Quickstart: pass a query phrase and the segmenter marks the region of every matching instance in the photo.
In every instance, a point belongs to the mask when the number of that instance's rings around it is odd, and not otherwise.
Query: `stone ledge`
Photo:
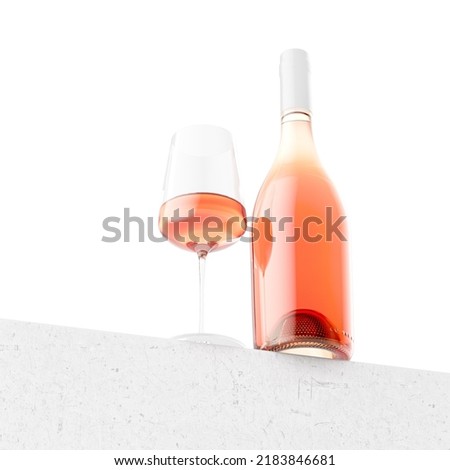
[[[0,449],[327,449],[450,449],[450,374],[351,362],[333,361],[242,349],[184,343],[178,341],[12,321],[0,320]]]

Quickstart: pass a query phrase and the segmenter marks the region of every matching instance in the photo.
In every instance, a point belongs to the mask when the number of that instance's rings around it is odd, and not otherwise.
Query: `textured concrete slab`
[[[450,449],[450,374],[350,362],[341,362],[256,351],[185,343],[177,341],[11,321],[0,321],[0,449],[321,449]]]

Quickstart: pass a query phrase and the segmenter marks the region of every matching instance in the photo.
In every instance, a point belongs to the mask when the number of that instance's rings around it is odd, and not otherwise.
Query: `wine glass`
[[[239,341],[226,336],[205,333],[204,290],[206,257],[210,253],[224,249],[238,240],[246,230],[246,216],[245,209],[240,201],[239,182],[231,135],[226,129],[210,125],[194,125],[182,129],[175,133],[172,139],[165,180],[163,201],[159,216],[159,227],[162,234],[171,242],[181,248],[197,254],[199,265],[199,321],[198,332],[180,336],[176,338],[190,341],[243,347]]]

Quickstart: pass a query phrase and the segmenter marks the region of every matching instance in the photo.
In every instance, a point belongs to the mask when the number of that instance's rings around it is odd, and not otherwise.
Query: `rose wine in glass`
[[[175,197],[164,203],[160,209],[159,224],[161,233],[171,242],[179,247],[199,253],[207,254],[212,251],[217,251],[226,247],[238,240],[245,231],[245,209],[241,203],[227,196],[211,193],[194,193]]]
[[[199,265],[199,321],[198,332],[183,335],[176,338],[203,343],[209,343],[242,347],[241,342],[229,337],[205,332],[204,286],[206,257],[209,253],[223,249],[235,243],[242,236],[246,229],[246,212],[240,201],[239,182],[232,141],[230,133],[224,129],[215,126],[200,125],[183,128],[173,136],[167,168],[164,189],[164,199],[159,216],[159,227],[162,234],[172,243],[180,248],[191,251],[197,254]]]
[[[344,211],[333,185],[320,164],[312,138],[308,84],[308,68],[306,52],[298,49],[290,49],[282,54],[280,67],[281,89],[281,141],[277,157],[260,191],[255,205],[252,247],[252,262],[254,329],[255,348],[289,353],[339,359],[350,359],[352,352],[351,324],[348,293],[347,229]]]

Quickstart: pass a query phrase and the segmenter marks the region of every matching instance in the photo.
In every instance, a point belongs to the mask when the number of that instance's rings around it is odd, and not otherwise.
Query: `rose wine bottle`
[[[348,293],[347,230],[343,209],[333,185],[320,164],[315,148],[311,131],[311,113],[308,84],[309,74],[306,52],[298,49],[291,49],[282,53],[280,67],[281,91],[281,141],[277,157],[259,193],[254,210],[252,252],[254,342],[256,348],[289,353],[339,359],[350,359],[352,352],[352,343]]]

